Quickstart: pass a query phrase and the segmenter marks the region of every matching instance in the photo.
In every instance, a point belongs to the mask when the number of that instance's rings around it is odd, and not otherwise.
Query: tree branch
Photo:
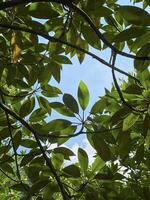
[[[142,113],[146,111],[147,111],[148,108],[142,109],[138,109],[129,104],[126,100],[125,100],[119,85],[116,78],[114,68],[115,63],[117,54],[114,52],[113,51],[111,56],[112,58],[112,73],[114,84],[120,98],[124,105],[126,105],[129,109],[133,111]],[[111,63],[111,58],[110,61]]]
[[[61,182],[60,177],[58,176],[56,171],[51,161],[47,156],[43,147],[39,139],[39,133],[32,128],[25,120],[19,117],[16,113],[12,111],[2,103],[0,101],[0,108],[6,112],[17,120],[28,129],[28,130],[32,132],[41,151],[45,160],[47,165],[52,173],[55,179],[56,180],[61,192],[63,199],[66,200],[68,199],[68,195],[65,190],[62,183]]]
[[[52,133],[53,134],[49,134],[43,135],[45,134],[40,134],[41,137],[54,138],[58,139],[61,138],[71,138],[76,137],[80,135],[94,134],[98,133],[96,134],[104,133],[112,131],[117,130],[122,127],[114,127],[116,128],[106,129],[108,130],[104,129],[106,130],[94,131],[83,131],[83,129],[82,129],[78,132],[74,134],[66,135],[59,135]]]
[[[90,26],[99,38],[99,39],[103,41],[103,43],[117,54],[130,58],[134,59],[143,60],[150,60],[150,57],[144,56],[146,57],[142,57],[131,54],[121,51],[111,44],[103,35],[97,28],[94,24],[89,16],[80,8],[75,5],[72,1],[68,0],[23,0],[25,1],[19,0],[8,0],[8,1],[0,3],[0,10],[4,10],[5,9],[14,7],[21,4],[25,4],[39,2],[51,2],[60,3],[67,6],[75,11],[81,16],[83,17],[83,18]]]
[[[26,32],[36,35],[38,35],[54,43],[60,43],[66,45],[70,47],[86,54],[95,59],[101,63],[112,69],[112,65],[101,58],[90,52],[78,46],[67,42],[62,40],[48,35],[49,34],[42,33],[38,31],[35,31],[35,30],[24,27],[21,27],[13,25],[4,24],[0,23],[0,27],[1,27],[13,30]],[[118,68],[114,66],[114,70],[115,70],[120,73],[130,78],[131,78],[137,82],[139,82],[140,83],[138,79],[122,70],[121,70]]]
[[[12,131],[11,130],[11,126],[8,113],[5,111],[6,118],[8,127],[9,134],[11,139],[13,151],[14,151],[15,161],[16,166],[16,170],[17,176],[20,182],[22,182],[20,173],[19,168],[17,156],[17,153],[13,138]],[[5,101],[2,94],[1,93],[1,98],[4,105],[5,103]]]

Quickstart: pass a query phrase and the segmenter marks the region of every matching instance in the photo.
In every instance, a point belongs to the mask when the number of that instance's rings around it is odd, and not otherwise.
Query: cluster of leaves
[[[0,7],[0,114],[0,168],[1,178],[6,177],[6,188],[0,189],[3,199],[8,199],[12,191],[16,191],[14,198],[25,200],[34,199],[38,200],[69,199],[93,199],[97,200],[114,199],[124,200],[129,199],[148,200],[150,192],[149,172],[150,166],[150,113],[149,109],[150,99],[150,75],[148,67],[150,60],[150,39],[149,35],[150,15],[145,9],[150,6],[150,0],[134,0],[133,4],[141,2],[141,8],[129,5],[122,6],[115,0],[88,0],[80,1],[62,0],[36,1],[28,0],[24,1],[20,0],[6,1],[0,0]],[[106,90],[104,95],[94,104],[91,110],[87,110],[90,98],[90,94],[87,85],[82,81],[78,85],[77,100],[70,94],[65,94],[58,88],[51,84],[51,77],[61,84],[61,72],[64,64],[72,64],[70,58],[76,55],[81,64],[86,54],[111,68],[114,81],[114,85],[110,91]],[[84,149],[78,148],[77,163],[66,165],[66,161],[76,154],[70,149],[61,145],[71,138],[82,134],[86,136],[88,141],[96,151],[94,162],[89,164],[89,157]],[[134,59],[135,77],[115,67],[115,57],[119,54]],[[113,63],[108,62],[90,52],[90,46],[100,51],[111,47]],[[115,70],[129,77],[118,86],[115,75]],[[53,119],[52,114],[54,110],[63,116],[58,119]],[[131,54],[123,52],[125,46],[129,50]],[[56,148],[49,148],[52,143],[57,144]],[[57,101],[55,97],[62,97],[62,101]],[[47,40],[42,42],[41,37]]]

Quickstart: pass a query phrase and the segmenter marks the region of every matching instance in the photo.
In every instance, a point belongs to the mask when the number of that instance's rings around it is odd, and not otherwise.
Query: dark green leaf
[[[149,13],[142,9],[138,7],[132,6],[121,6],[117,9],[120,15],[121,16],[128,22],[132,24],[134,24],[140,26],[149,26],[150,24],[150,17]]]
[[[73,112],[70,111],[68,107],[66,107],[63,103],[57,102],[53,102],[49,104],[51,105],[50,106],[59,113],[66,116],[74,117],[75,116]]]
[[[47,19],[54,17],[57,17],[58,15],[58,13],[54,11],[49,3],[34,3],[30,4],[27,8],[28,8],[28,13],[32,16],[36,18],[40,18]]]
[[[80,177],[80,171],[78,167],[76,165],[72,164],[73,165],[70,165],[64,168],[63,171],[67,176],[71,177],[76,178]]]
[[[72,95],[68,94],[64,94],[63,97],[63,101],[68,108],[73,112],[75,113],[79,113],[79,108],[77,102]]]
[[[108,161],[111,160],[112,156],[111,157],[111,152],[108,144],[104,141],[103,137],[100,136],[102,135],[94,134],[92,138],[93,138],[93,140],[94,146],[98,154],[104,161]]]

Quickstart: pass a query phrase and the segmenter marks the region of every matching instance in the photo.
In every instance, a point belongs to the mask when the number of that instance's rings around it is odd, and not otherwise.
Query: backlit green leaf
[[[88,167],[88,162],[89,162],[87,153],[82,149],[80,147],[78,150],[78,158],[80,166],[84,173],[85,173]]]
[[[126,117],[123,122],[123,131],[125,131],[132,127],[139,118],[139,115],[131,113],[131,114]]]
[[[59,131],[64,129],[70,126],[71,124],[71,122],[67,120],[63,119],[56,119],[54,120],[53,120],[47,123],[43,128],[43,130],[45,130],[50,132],[53,131],[51,132],[55,131]]]
[[[84,110],[87,108],[89,101],[90,96],[89,91],[86,85],[83,81],[80,81],[78,88],[78,98],[81,108]]]

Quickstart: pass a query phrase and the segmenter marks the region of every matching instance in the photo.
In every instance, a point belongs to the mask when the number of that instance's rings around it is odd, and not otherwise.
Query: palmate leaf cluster
[[[149,71],[150,53],[150,16],[149,12],[150,0],[133,0],[130,5],[121,6],[117,0],[49,0],[42,1],[22,0],[4,1],[0,0],[0,7],[0,178],[1,182],[0,189],[0,199],[15,199],[28,200],[32,199],[41,200],[66,200],[70,199],[97,200],[148,200],[150,193],[150,112],[149,108],[150,100],[150,75]],[[71,58],[76,56],[81,64],[87,54],[99,62],[99,67],[102,63],[112,69],[113,85],[111,90],[105,90],[105,95],[99,98],[92,108],[88,107],[90,100],[90,92],[86,83],[80,81],[77,91],[77,98],[63,91],[51,83],[53,78],[61,85],[61,74],[64,64],[72,64]],[[88,142],[96,151],[93,163],[89,162],[89,156],[83,148],[79,148],[77,155],[63,144],[73,138],[77,138],[80,134],[87,138]],[[134,72],[129,74],[121,69],[117,68],[115,60],[119,54],[124,61],[125,57],[133,60]],[[112,51],[109,62],[91,52],[91,46],[101,52],[106,49]],[[119,86],[115,74],[115,70],[127,76],[126,81],[122,80]],[[77,157],[77,162],[66,164],[72,155]],[[61,117],[56,119],[53,118],[53,112],[58,112]],[[57,147],[51,148],[53,143]]]

